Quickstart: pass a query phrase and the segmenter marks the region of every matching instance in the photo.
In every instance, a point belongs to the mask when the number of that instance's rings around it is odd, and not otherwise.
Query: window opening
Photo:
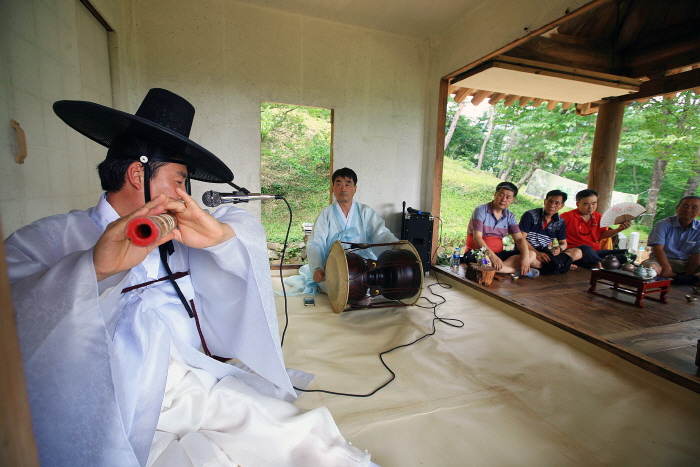
[[[306,264],[306,239],[309,231],[308,226],[314,222],[321,209],[329,204],[332,145],[332,109],[263,102],[261,106],[261,193],[283,195],[292,207],[293,219],[288,246],[285,255],[285,264]],[[284,202],[263,202],[261,208],[261,219],[267,234],[270,262],[278,263],[288,223],[288,211]],[[302,228],[307,223],[307,232]]]

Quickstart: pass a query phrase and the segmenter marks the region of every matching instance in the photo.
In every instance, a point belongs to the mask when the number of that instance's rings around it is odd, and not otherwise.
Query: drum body
[[[397,301],[403,305],[414,305],[420,296],[423,284],[423,270],[421,260],[413,245],[404,241],[392,245],[391,249],[382,252],[376,260],[367,259],[352,251],[345,251],[341,242],[336,241],[332,246],[326,264],[326,289],[334,312],[341,313],[349,305],[355,305],[363,299],[380,295],[387,299]],[[387,304],[372,304],[366,307],[381,307]]]

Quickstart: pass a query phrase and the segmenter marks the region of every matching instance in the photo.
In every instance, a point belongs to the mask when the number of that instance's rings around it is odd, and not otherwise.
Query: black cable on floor
[[[460,328],[464,326],[464,322],[455,318],[443,318],[438,316],[436,311],[438,306],[446,302],[446,299],[432,290],[432,287],[439,284],[432,284],[427,287],[432,294],[439,297],[443,300],[437,303],[432,301],[426,297],[420,296],[432,305],[430,306],[415,305],[421,308],[433,310],[432,331],[420,337],[409,343],[400,345],[392,348],[379,354],[379,358],[383,366],[388,370],[391,375],[390,379],[369,393],[365,394],[354,394],[324,390],[307,390],[294,387],[297,391],[313,393],[313,392],[352,397],[370,397],[388,385],[395,379],[396,375],[389,367],[384,360],[383,356],[398,349],[410,346],[426,338],[435,334],[436,330],[435,322],[439,321],[449,326]]]
[[[293,218],[291,206],[284,197],[280,196],[279,199],[282,199],[286,204],[288,208],[289,212],[289,221],[282,252],[279,269],[281,283],[284,299],[285,325],[282,333],[280,346],[282,347],[284,343],[285,336],[288,325],[289,320],[288,315],[288,307],[286,291],[283,275],[283,267],[284,259],[290,232]]]

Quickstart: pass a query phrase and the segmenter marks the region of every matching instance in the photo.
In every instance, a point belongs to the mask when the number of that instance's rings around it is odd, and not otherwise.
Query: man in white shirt
[[[331,246],[335,241],[370,244],[394,243],[399,241],[387,228],[383,219],[369,206],[355,202],[353,198],[357,190],[357,175],[352,169],[342,168],[335,171],[332,176],[333,190],[335,202],[321,210],[307,244],[308,270],[314,281],[321,290],[325,291],[325,265]],[[376,259],[378,254],[389,247],[377,247],[357,250],[354,253],[370,259]],[[344,248],[349,249],[349,245],[343,244]],[[300,274],[305,274],[300,269]]]
[[[262,226],[246,210],[225,207],[211,215],[201,209],[185,190],[189,178],[211,182],[230,182],[234,176],[218,158],[188,138],[195,110],[184,98],[162,89],[151,89],[135,115],[87,102],[62,100],[53,106],[57,115],[76,130],[110,149],[98,169],[105,194],[94,208],[41,219],[15,232],[6,242],[7,260],[37,445],[42,465],[106,466],[239,465],[309,465],[368,466],[370,455],[346,444],[325,407],[304,414],[289,403],[297,397],[293,386],[305,388],[310,376],[284,368]],[[126,224],[135,217],[158,215],[167,212],[176,218],[178,227],[147,247],[136,246],[126,238]],[[235,357],[239,364],[223,363]]]

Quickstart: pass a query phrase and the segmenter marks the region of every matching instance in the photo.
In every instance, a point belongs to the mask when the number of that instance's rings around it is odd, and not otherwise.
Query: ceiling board
[[[472,71],[456,77],[452,84],[456,86],[514,95],[529,96],[546,100],[581,103],[597,101],[607,97],[619,96],[638,92],[641,81],[607,74],[587,72],[571,68],[541,64],[544,67],[536,67],[534,62],[526,60],[517,60],[521,63],[494,60]],[[513,59],[507,56],[508,61]]]
[[[480,8],[488,8],[489,0],[335,0],[237,0],[241,2],[280,11],[351,25],[422,39],[430,35],[440,35],[470,13]]]

